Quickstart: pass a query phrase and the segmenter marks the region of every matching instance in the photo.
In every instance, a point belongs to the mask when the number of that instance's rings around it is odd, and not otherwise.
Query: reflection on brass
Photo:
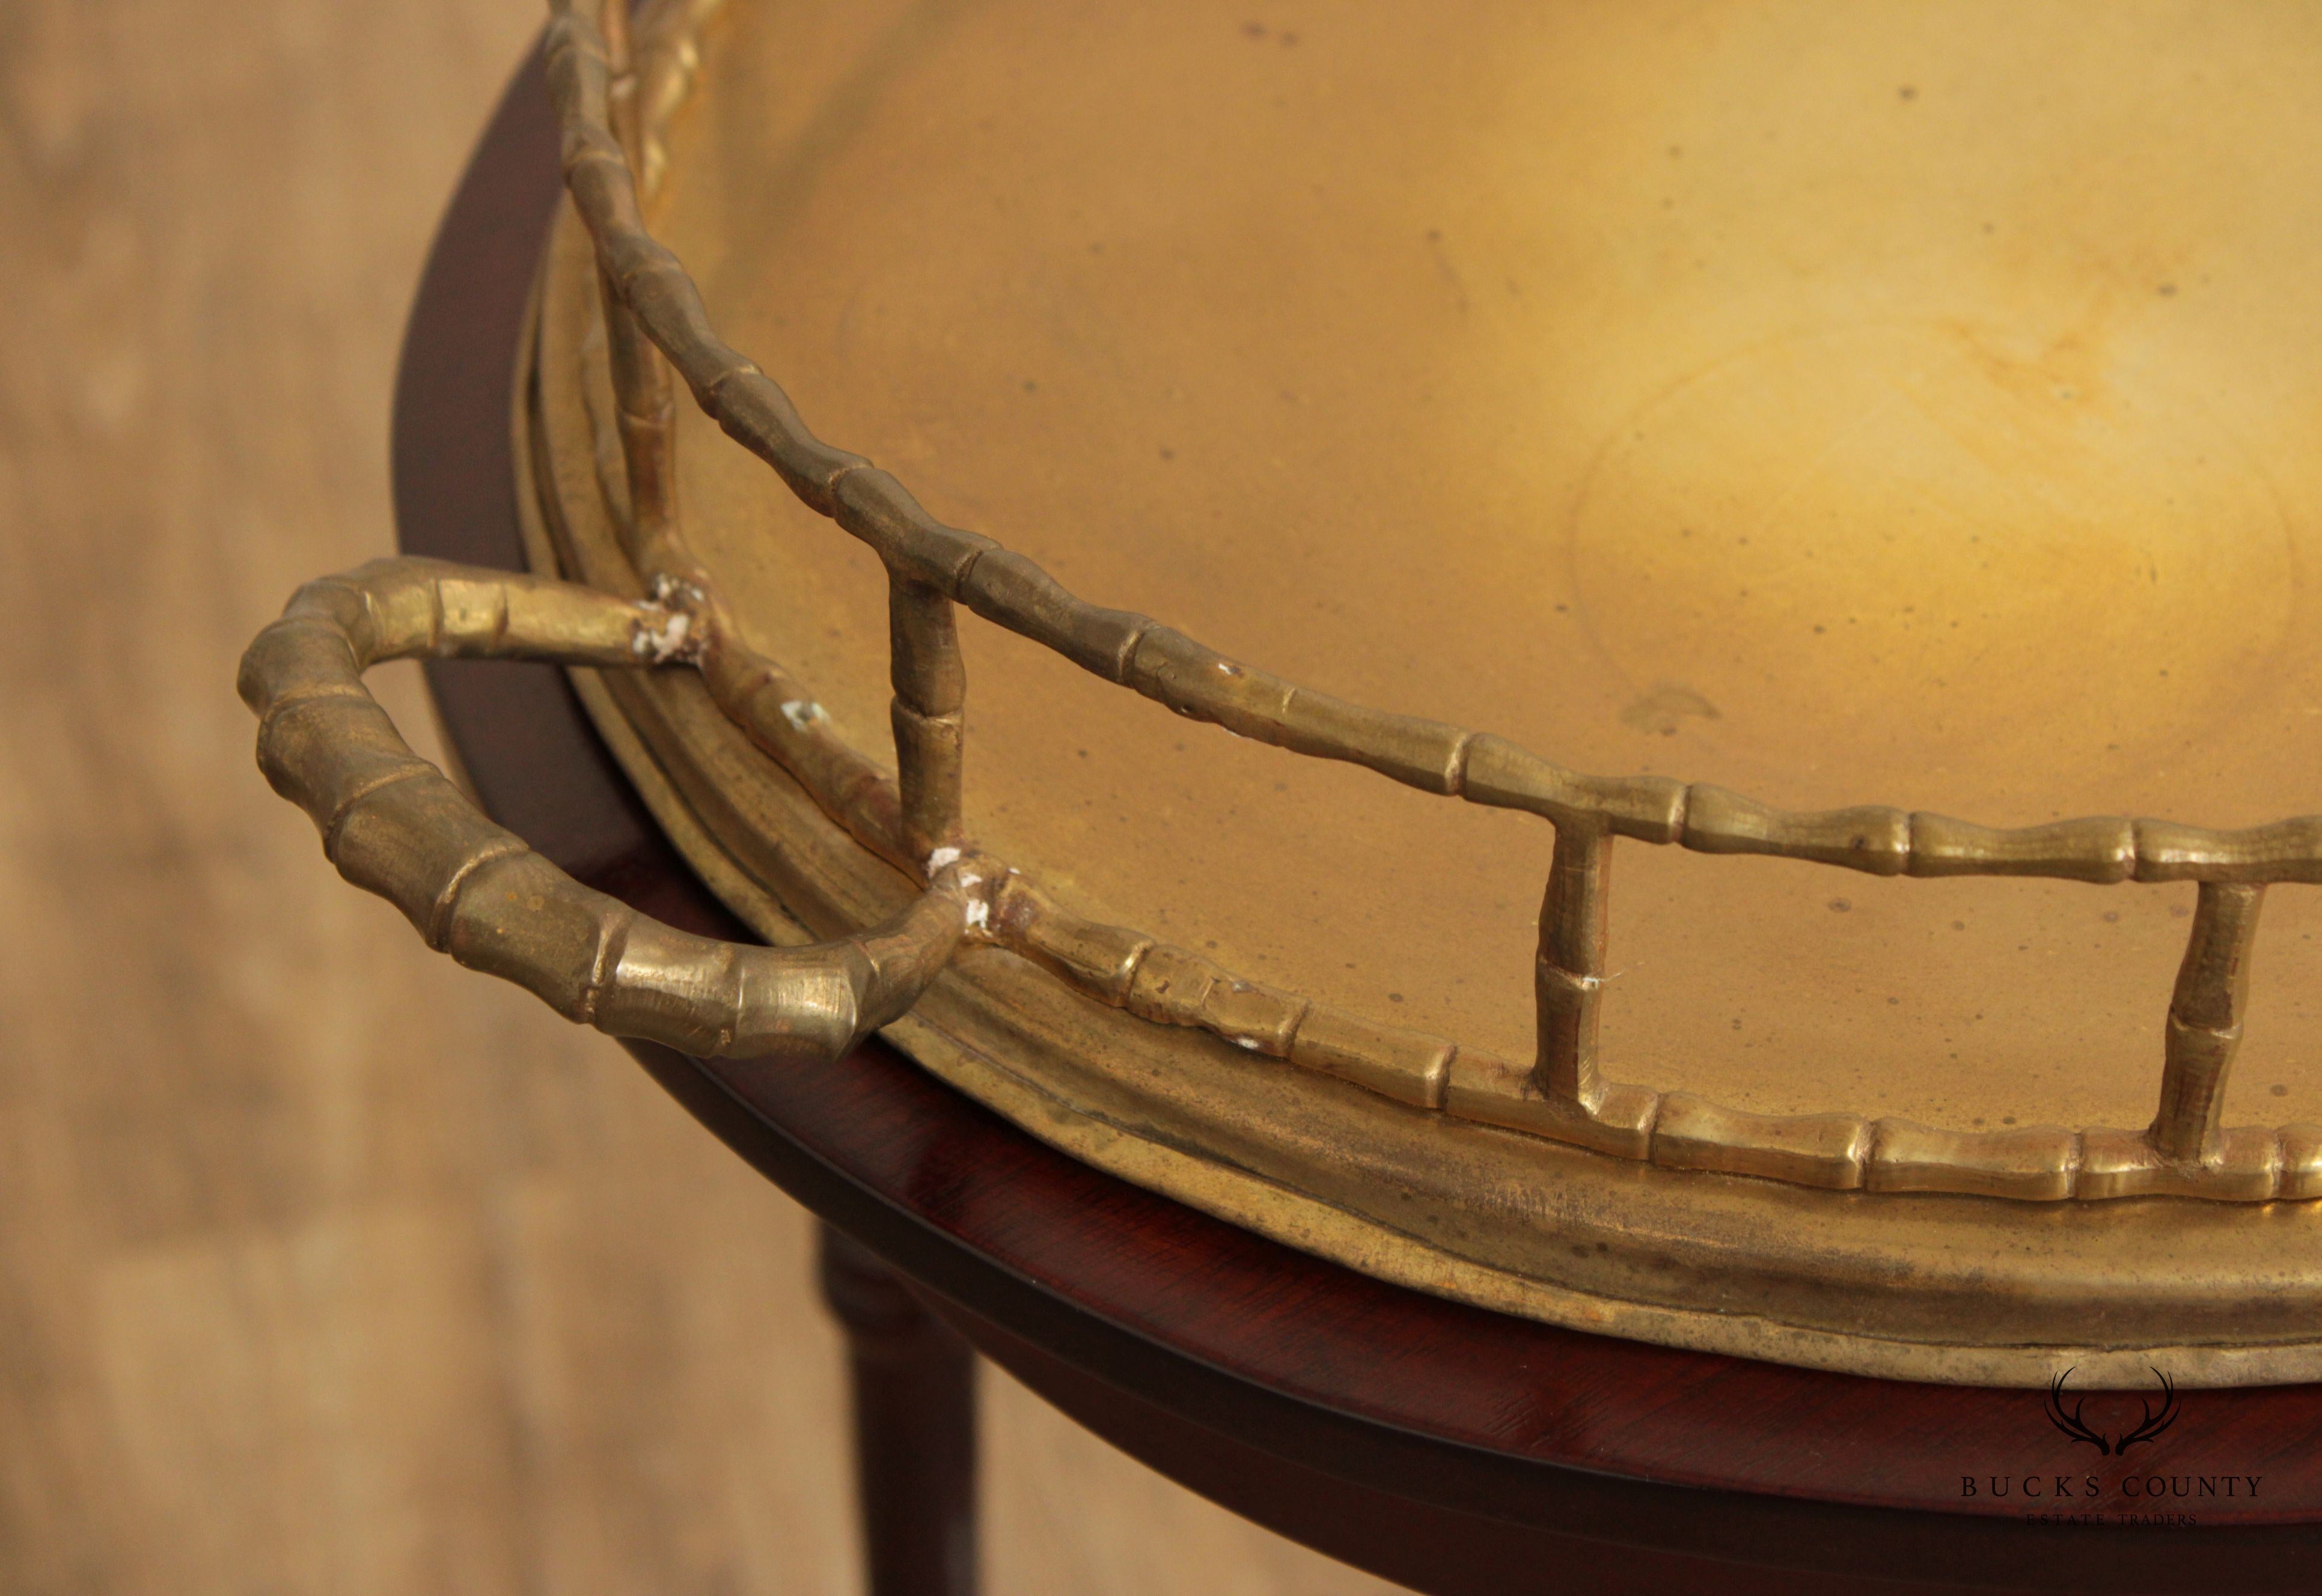
[[[2229,834],[2148,821],[2092,820],[2001,831],[1876,806],[1814,814],[1789,814],[1725,789],[1658,777],[1599,778],[1570,771],[1492,735],[1355,706],[1234,661],[1144,616],[1092,606],[991,538],[937,523],[892,476],[814,437],[779,386],[718,338],[690,277],[645,231],[633,168],[610,124],[619,76],[595,23],[560,0],[546,50],[550,81],[565,130],[565,174],[610,287],[727,433],[770,462],[800,498],[873,549],[926,621],[894,626],[897,742],[906,781],[950,784],[943,798],[904,798],[952,823],[957,815],[959,674],[948,609],[954,601],[1184,716],[1302,753],[1358,763],[1421,789],[1540,814],[1557,828],[1557,854],[1543,910],[1538,984],[1540,1046],[1527,1089],[1577,1110],[1492,1112],[1489,1095],[1466,1099],[1477,1117],[1597,1147],[1595,1042],[1604,972],[1610,839],[1616,834],[1713,853],[1765,853],[1887,875],[2044,874],[2086,880],[2198,880],[2205,884],[2322,880],[2322,819],[2303,818]],[[2204,1042],[2209,1061],[2200,1091],[2172,1090],[2147,1135],[2156,1158],[2080,1182],[2080,1138],[2049,1139],[2048,1181],[1994,1178],[2025,1155],[2022,1139],[2007,1133],[1932,1138],[1898,1126],[1912,1149],[1906,1189],[2025,1197],[2127,1196],[2153,1191],[2247,1199],[2317,1196],[2322,1185],[2286,1151],[2307,1139],[2303,1126],[2263,1134],[2265,1179],[2208,1154],[2198,1117],[2219,1107],[2229,1042]],[[1627,1144],[1658,1162],[1844,1189],[1893,1189],[1874,1175],[1878,1126],[1842,1113],[1782,1119],[1683,1099],[1666,1104],[1649,1140],[1624,1093]],[[633,482],[670,478],[671,429],[634,424],[650,386],[615,336],[613,374],[622,427]],[[1135,1011],[1172,1023],[1201,1025],[1257,1051],[1287,1052],[1272,1035],[1282,997],[1254,1030],[1200,1001],[1154,1001]],[[2175,1017],[2226,1001],[2187,988],[2226,980],[2228,963],[2189,962],[2169,1023],[2172,1057],[2196,1045]],[[946,681],[946,719],[928,721],[903,686],[934,670]],[[640,534],[643,570],[667,579],[679,575],[659,527]],[[933,639],[940,665],[906,659],[905,643]],[[1218,971],[1194,984],[1246,986]],[[708,578],[687,561],[684,579],[708,588]],[[703,630],[722,637],[712,600]]]
[[[2227,1069],[2242,1034],[2259,898],[2267,882],[2322,880],[2322,818],[2221,830],[2110,816],[1994,827],[1888,807],[1787,809],[1718,782],[1581,774],[1493,734],[1367,707],[1246,665],[1143,615],[1083,601],[1028,556],[933,518],[893,475],[813,435],[782,388],[721,337],[691,274],[646,228],[643,197],[686,170],[666,123],[700,68],[701,5],[648,6],[635,32],[557,0],[545,56],[575,214],[544,278],[536,382],[520,431],[554,559],[682,634],[689,670],[614,671],[583,690],[651,803],[713,884],[772,936],[789,931],[764,895],[827,935],[891,913],[928,874],[973,873],[948,966],[895,1034],[928,1067],[1077,1154],[1263,1230],[1412,1284],[1559,1321],[1668,1342],[1906,1377],[2040,1383],[2065,1366],[2131,1373],[2165,1354],[2186,1383],[2237,1383],[2322,1373],[2322,1269],[2310,1264],[2299,1199],[2322,1196],[2322,1126],[2221,1127]],[[2163,1080],[2144,1129],[1933,1126],[1881,1112],[1770,1113],[1605,1074],[1605,993],[1619,990],[1609,868],[1615,838],[1904,877],[2011,876],[2095,884],[2199,882],[2182,967],[2166,1009],[2151,995]],[[1231,971],[1230,962],[1097,917],[1054,858],[1013,868],[970,840],[966,670],[955,604],[1110,683],[1248,741],[1369,769],[1412,789],[1549,820],[1554,838],[1532,964],[1535,1050],[1522,1060]],[[691,511],[719,552],[705,558],[686,534],[672,372],[708,417],[882,565],[894,776],[852,746],[810,687],[751,640],[770,579],[736,570],[737,542]],[[1763,712],[1687,679],[1642,673],[1614,717],[1634,733],[1674,741]],[[1650,481],[1653,430],[1720,381],[1715,369],[1650,401],[1587,482]],[[883,70],[910,73],[958,19],[899,8]],[[1843,336],[1917,383],[1941,362],[1874,317]],[[866,79],[847,79],[797,147],[819,160],[864,111]],[[1431,231],[1431,257],[1461,317],[1478,312],[1483,287]],[[1981,470],[2008,461],[2005,418],[1961,434]],[[991,60],[967,52],[945,81],[974,105]],[[1230,74],[1209,82],[1220,118],[1245,114]],[[1054,442],[1023,445],[1019,475],[1052,469]],[[1869,675],[1830,679],[1835,696],[1875,698]],[[1264,36],[1275,49],[1325,47],[1321,31]],[[1433,467],[1415,444],[1394,468],[1425,479]],[[1783,370],[1778,340],[1737,369]],[[1317,563],[1319,596],[1358,542]],[[569,291],[577,260],[594,278],[586,310]],[[2135,1197],[2213,1199],[2184,1205],[2067,1201]],[[1667,625],[1650,600],[1627,612],[1641,629]],[[2051,1001],[2136,1002],[2112,990]],[[1605,13],[1542,12],[1555,27]],[[1356,839],[1340,869],[1374,863]],[[613,443],[591,454],[591,415]]]

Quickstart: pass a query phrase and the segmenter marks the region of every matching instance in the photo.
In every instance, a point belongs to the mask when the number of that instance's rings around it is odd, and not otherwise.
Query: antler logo
[[[2063,1404],[2066,1384],[2073,1370],[2069,1368],[2051,1383],[2045,1413],[2055,1427],[2077,1444],[2084,1442],[2096,1447],[2101,1455],[2121,1456],[2134,1445],[2152,1441],[2176,1421],[2179,1409],[2171,1381],[2157,1368],[2152,1370],[2161,1385],[2161,1405],[2156,1409],[2149,1399],[2140,1398],[2143,1419],[2133,1428],[2115,1437],[2087,1426],[2082,1417],[2086,1398],[2077,1399],[2068,1412]]]

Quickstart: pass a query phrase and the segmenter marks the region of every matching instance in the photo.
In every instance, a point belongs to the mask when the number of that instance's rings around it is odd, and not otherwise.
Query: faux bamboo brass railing
[[[632,69],[626,12],[617,0],[593,19],[570,0],[554,0],[545,56],[571,195],[596,248],[627,492],[626,549],[651,597],[635,602],[564,585],[394,561],[306,590],[245,661],[244,694],[262,715],[261,764],[324,827],[326,849],[350,880],[398,900],[436,946],[538,990],[566,1012],[611,1029],[732,1053],[795,1031],[791,1051],[831,1053],[914,999],[963,939],[990,941],[1035,961],[1091,996],[1153,1021],[1191,1026],[1426,1108],[1673,1168],[1742,1173],[1839,1190],[1946,1191],[2032,1199],[2168,1194],[2250,1201],[2322,1196],[2322,1126],[2222,1128],[2223,1090],[2242,1029],[2251,946],[2266,884],[2322,880],[2322,816],[2223,833],[2162,821],[2096,816],[2008,830],[1881,807],[1791,814],[1714,785],[1574,773],[1491,734],[1365,708],[1239,663],[1140,614],[1091,606],[992,539],[935,521],[890,473],[814,437],[778,385],[717,335],[694,282],[644,223],[638,173],[658,174],[657,127],[690,67],[690,38],[671,32]],[[1065,913],[1019,872],[973,850],[962,824],[964,672],[954,608],[958,604],[1180,714],[1293,752],[1358,763],[1422,790],[1542,816],[1556,834],[1536,956],[1537,1054],[1527,1065],[1367,1021],[1229,974],[1196,954]],[[1706,852],[1773,855],[1891,876],[2035,875],[2097,883],[2196,881],[2199,905],[2165,1024],[2160,1105],[2145,1129],[1955,1131],[1849,1114],[1763,1116],[1605,1079],[1598,1063],[1614,837]],[[848,1024],[757,990],[777,1019],[735,1026],[745,1005],[729,991],[679,1023],[624,998],[608,898],[589,905],[599,928],[585,981],[482,951],[462,887],[514,854],[506,834],[463,818],[460,853],[426,833],[450,805],[434,785],[390,776],[372,787],[299,711],[361,693],[352,677],[373,658],[426,651],[546,656],[579,664],[693,665],[717,704],[865,846],[932,885],[902,922],[839,944],[871,955],[875,977],[854,976]],[[688,552],[675,506],[673,368],[706,415],[772,468],[798,497],[876,552],[889,573],[895,779],[834,735],[808,690],[739,639],[711,575]],[[366,697],[352,725],[373,762],[411,759]],[[487,634],[451,619],[498,583],[502,625]],[[439,621],[384,628],[379,616],[431,591]],[[392,848],[367,844],[373,825],[394,831]]]

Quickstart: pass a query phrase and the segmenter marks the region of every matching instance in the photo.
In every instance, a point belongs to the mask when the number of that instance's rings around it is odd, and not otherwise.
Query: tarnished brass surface
[[[1201,6],[1103,20],[1040,5],[734,14],[702,61],[700,108],[665,129],[667,68],[694,13],[657,12],[638,45],[560,5],[547,55],[579,215],[546,278],[535,408],[544,530],[574,575],[672,604],[701,649],[700,674],[608,679],[642,786],[729,898],[841,932],[894,898],[892,867],[1003,872],[979,935],[900,1031],[924,1062],[1082,1154],[1287,1238],[1430,1288],[1623,1334],[1921,1378],[2025,1381],[2166,1355],[2194,1383],[2308,1376],[2322,1276],[2301,1199],[2322,1193],[2322,1128],[2219,1127],[2247,1015],[2317,1013],[2253,960],[2263,885],[2322,880],[2322,820],[2252,823],[2311,789],[2304,721],[2320,661],[2297,651],[2312,361],[2236,316],[2251,295],[2298,304],[2312,236],[2292,160],[2221,158],[2221,127],[2310,147],[2298,72],[2322,50],[2303,16],[2260,8],[2031,7],[1985,31],[1904,7],[1572,5],[1416,14],[1386,7],[1257,23]],[[779,364],[805,403],[1041,560],[936,520],[892,475],[822,442],[729,337]],[[1073,591],[1097,590],[1394,707],[1454,714],[1490,733],[1321,694]],[[1120,686],[1212,727],[1551,825],[1471,814],[1121,707]],[[674,399],[658,346],[706,414],[877,561],[849,553]],[[1610,870],[1615,838],[1842,867],[1858,878],[1729,860]],[[1522,1038],[1508,1025],[1513,898],[1545,873]],[[2195,902],[2093,910],[2084,886],[2197,881]],[[2097,807],[2199,815],[2229,828],[2065,814]],[[635,173],[668,179],[657,242],[639,209]],[[886,722],[898,778],[857,751]],[[1907,791],[1928,808],[1860,807],[1861,790]],[[2255,1038],[2276,1098],[2298,1074]],[[1023,641],[955,627],[955,601]],[[2268,926],[2308,941],[2293,892]]]

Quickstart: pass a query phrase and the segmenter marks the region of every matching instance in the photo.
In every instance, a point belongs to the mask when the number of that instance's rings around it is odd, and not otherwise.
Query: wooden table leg
[[[868,1596],[974,1596],[978,1585],[975,1509],[975,1423],[974,1354],[963,1339],[927,1310],[892,1272],[873,1254],[836,1229],[820,1227],[820,1279],[826,1302],[846,1330],[849,1347],[859,1515],[864,1544]]]

